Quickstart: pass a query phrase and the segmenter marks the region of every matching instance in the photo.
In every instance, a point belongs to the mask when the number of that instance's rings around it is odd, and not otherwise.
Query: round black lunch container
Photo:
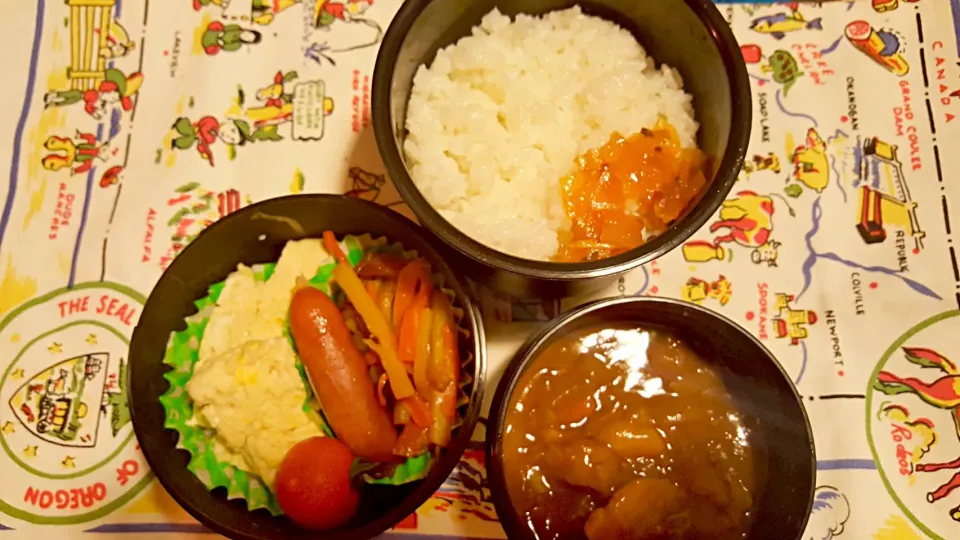
[[[437,235],[459,255],[471,276],[494,288],[519,297],[552,297],[573,295],[599,289],[623,273],[655,259],[679,246],[706,222],[730,192],[741,168],[750,136],[752,107],[749,81],[739,46],[727,23],[709,0],[405,0],[382,40],[374,75],[372,104],[375,135],[384,163],[400,194],[422,224]],[[463,234],[432,208],[412,181],[404,162],[402,147],[406,134],[406,112],[414,75],[421,64],[431,64],[437,51],[465,36],[495,7],[510,17],[520,13],[539,14],[580,5],[585,13],[606,18],[631,31],[651,57],[680,71],[686,92],[692,94],[696,120],[700,123],[697,146],[712,158],[712,180],[697,200],[665,233],[638,248],[608,259],[581,263],[555,263],[522,259],[494,250]]]
[[[241,209],[208,227],[176,258],[157,283],[146,304],[132,338],[129,362],[129,400],[134,430],[145,458],[162,485],[185,510],[207,527],[230,538],[249,540],[303,538],[334,540],[359,540],[375,537],[410,515],[440,487],[459,461],[475,427],[482,401],[485,378],[485,343],[479,313],[465,293],[453,271],[425,237],[423,230],[406,218],[382,206],[357,199],[331,195],[296,195],[272,199]],[[187,468],[189,453],[176,448],[178,433],[164,427],[165,411],[158,398],[170,388],[163,376],[170,368],[162,362],[171,332],[185,329],[184,318],[196,312],[194,301],[205,296],[210,285],[224,280],[241,263],[248,265],[277,261],[286,241],[320,236],[329,229],[338,236],[368,234],[401,243],[407,250],[415,250],[430,263],[432,272],[443,277],[445,286],[456,294],[454,305],[465,312],[461,324],[472,336],[460,339],[460,355],[464,362],[463,377],[471,382],[462,388],[470,402],[458,409],[463,422],[425,480],[401,486],[363,486],[356,518],[340,529],[322,532],[304,530],[285,517],[274,517],[265,510],[248,511],[245,501],[227,499],[224,489],[209,491]]]
[[[747,540],[800,540],[811,512],[816,478],[816,460],[812,431],[802,401],[789,377],[772,354],[748,332],[728,319],[696,305],[670,299],[646,297],[625,297],[598,301],[581,307],[556,319],[528,340],[509,363],[493,397],[486,434],[486,461],[491,492],[498,516],[510,539],[522,540],[535,538],[512,504],[505,482],[506,476],[521,473],[504,470],[502,455],[503,433],[511,397],[521,375],[534,359],[558,338],[582,328],[611,323],[635,323],[640,327],[663,329],[683,340],[699,355],[717,369],[738,410],[742,412],[748,429],[748,442],[754,447],[756,483],[752,491],[754,504],[753,519]]]

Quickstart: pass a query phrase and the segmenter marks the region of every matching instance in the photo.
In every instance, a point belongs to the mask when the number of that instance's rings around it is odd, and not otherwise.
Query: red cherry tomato
[[[350,479],[349,472],[354,457],[346,446],[337,439],[324,437],[316,437],[300,442],[289,450],[280,465],[275,482],[275,493],[281,509],[294,522],[306,528],[320,530],[336,528],[346,523],[355,514],[359,501],[359,494]]]

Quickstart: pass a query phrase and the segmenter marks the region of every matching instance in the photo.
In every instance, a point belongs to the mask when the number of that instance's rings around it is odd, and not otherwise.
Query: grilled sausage
[[[289,322],[292,335],[311,383],[331,427],[339,439],[357,456],[373,461],[390,461],[395,459],[392,452],[397,440],[397,434],[387,411],[379,404],[374,384],[369,377],[367,364],[355,345],[338,306],[324,293],[311,287],[303,287],[295,292],[291,301]]]

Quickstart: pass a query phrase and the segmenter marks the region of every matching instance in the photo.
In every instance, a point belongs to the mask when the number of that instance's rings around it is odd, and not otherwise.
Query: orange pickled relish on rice
[[[553,260],[557,262],[581,262],[601,259],[619,254],[642,245],[646,239],[664,232],[672,221],[679,217],[707,183],[705,173],[706,157],[698,148],[683,148],[674,127],[661,117],[654,128],[626,137],[614,132],[608,142],[599,148],[589,150],[577,158],[574,172],[561,180],[564,209],[572,224],[571,229],[561,235],[559,249]]]

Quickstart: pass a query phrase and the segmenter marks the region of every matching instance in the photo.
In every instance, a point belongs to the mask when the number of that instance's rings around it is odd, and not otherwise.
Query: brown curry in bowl
[[[730,539],[747,537],[752,517],[755,455],[743,415],[738,411],[719,374],[682,341],[663,331],[627,323],[586,326],[555,340],[529,363],[517,382],[506,405],[502,444],[503,475],[511,502],[534,536],[540,539]]]

